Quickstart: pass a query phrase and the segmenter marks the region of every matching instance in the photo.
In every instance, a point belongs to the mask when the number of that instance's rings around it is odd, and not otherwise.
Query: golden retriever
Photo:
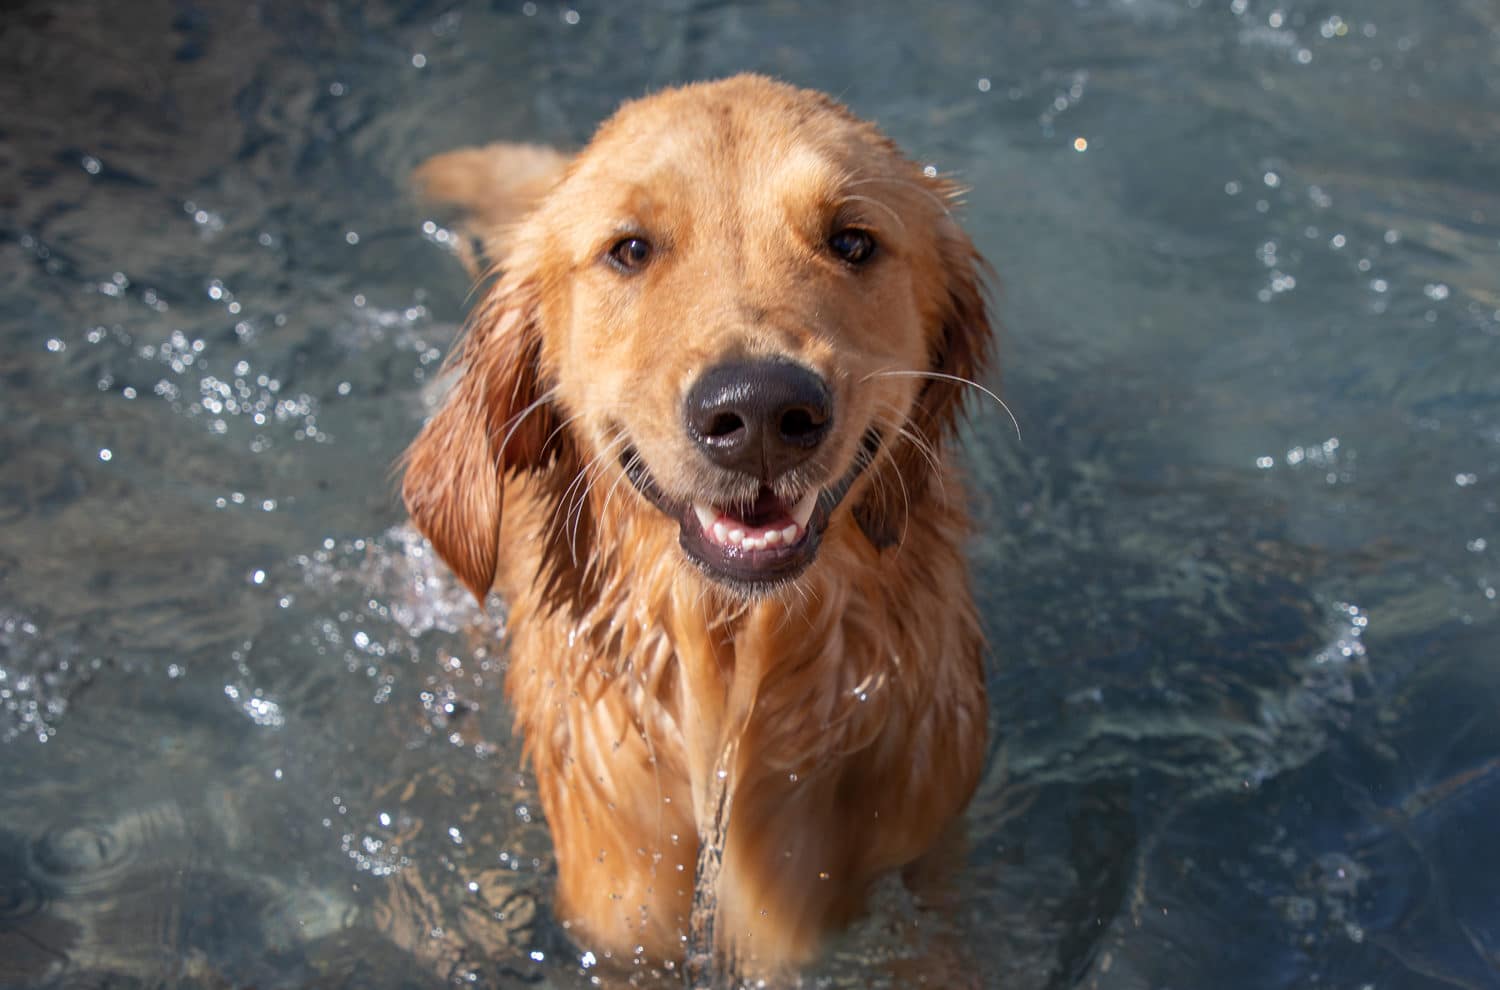
[[[812,958],[823,936],[857,915],[872,878],[923,857],[967,803],[982,769],[987,716],[979,628],[964,560],[969,524],[950,449],[966,381],[981,375],[991,348],[980,257],[949,211],[958,190],[905,156],[878,130],[827,96],[751,75],[668,90],[624,105],[577,155],[505,143],[437,156],[416,173],[429,196],[465,208],[473,235],[498,270],[455,353],[453,390],[405,455],[404,499],[417,526],[477,598],[498,587],[510,604],[508,690],[556,847],[559,916],[583,947],[672,967],[697,933],[719,967],[772,980]]]

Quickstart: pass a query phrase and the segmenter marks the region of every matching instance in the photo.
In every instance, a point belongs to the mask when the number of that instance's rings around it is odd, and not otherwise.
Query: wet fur
[[[715,780],[722,769],[729,822],[714,896],[717,949],[741,975],[776,976],[810,959],[824,935],[857,915],[872,878],[922,857],[966,804],[981,771],[986,719],[981,640],[962,550],[970,527],[950,451],[962,386],[904,371],[977,378],[990,348],[978,255],[948,212],[957,190],[904,157],[886,137],[827,97],[754,76],[662,92],[625,106],[578,156],[505,143],[436,156],[417,172],[428,194],[465,210],[471,234],[498,269],[455,356],[456,387],[407,452],[403,493],[415,522],[476,597],[498,587],[510,605],[509,695],[537,780],[559,861],[558,913],[583,947],[680,961],[688,930],[700,836],[713,834]],[[817,559],[794,583],[751,598],[709,580],[678,549],[678,524],[633,490],[616,459],[627,440],[674,496],[729,497],[681,434],[680,394],[712,362],[742,355],[786,355],[823,373],[838,398],[837,427],[811,471],[827,482],[853,465],[865,429],[878,429],[882,447],[828,524]],[[877,229],[883,265],[851,274],[818,253],[840,210]],[[642,225],[661,246],[645,272],[623,277],[600,259],[626,224]]]

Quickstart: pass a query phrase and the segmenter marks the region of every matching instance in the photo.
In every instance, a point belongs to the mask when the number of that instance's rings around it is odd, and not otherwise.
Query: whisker
[[[548,390],[537,399],[511,418],[509,428],[496,450],[502,453],[506,448],[510,440],[526,418],[539,408],[556,397],[556,388]]]
[[[916,424],[906,419],[904,413],[889,402],[881,401],[879,406],[895,414],[895,418],[878,417],[877,422],[887,426],[910,441],[924,457],[941,485],[942,472],[935,443],[926,436]]]
[[[583,482],[589,469],[599,456],[597,455],[577,471],[569,485],[559,498],[557,506],[553,514],[552,523],[555,527],[558,514],[563,512],[563,524],[566,525],[567,516],[571,514],[562,510],[566,508],[571,508],[571,496],[577,486]]]
[[[911,516],[911,508],[908,490],[898,464],[893,458],[887,458],[887,465],[896,479],[903,497],[903,523],[902,532],[897,544],[897,553],[903,547],[909,527]],[[946,489],[941,480],[941,474],[935,471],[935,475],[938,479],[940,491],[945,504],[947,500]],[[905,433],[904,429],[900,432]]]
[[[916,191],[930,199],[945,216],[952,217],[951,210],[946,202],[933,191],[911,180],[894,177],[866,176],[848,183],[849,188],[871,183],[884,183],[905,186]]]
[[[539,451],[545,451],[552,440],[560,434],[565,428],[573,423],[579,418],[579,414],[574,414],[569,416],[561,422],[554,429],[547,437],[539,448]]]
[[[610,487],[600,511],[601,516],[607,514],[611,500],[623,481],[627,480],[628,471],[622,471]],[[633,451],[628,463],[628,470],[633,470],[642,463],[642,458],[638,451]]]
[[[574,518],[570,540],[570,554],[576,567],[576,544],[577,536],[588,495],[602,475],[602,466],[606,457],[625,441],[625,434],[621,433],[604,445],[580,474],[585,475],[592,475],[581,490],[569,514]],[[566,517],[563,524],[566,526]]]
[[[1021,440],[1021,431],[1018,421],[1009,406],[995,393],[978,382],[963,377],[934,371],[894,370],[885,370],[871,373],[860,380],[861,383],[875,377],[909,377],[945,380],[972,387],[996,402],[1005,412],[1013,424],[1018,440]]]
[[[571,496],[581,483],[585,482],[590,472],[603,456],[607,454],[615,441],[611,441],[574,475],[573,479],[558,500],[558,504],[548,525],[548,535],[559,534],[565,531],[574,506],[581,506],[581,503],[572,501]],[[576,527],[573,536],[575,541],[570,544],[570,556],[575,567],[577,566],[576,549]]]
[[[848,201],[864,202],[881,209],[890,215],[893,220],[904,233],[906,228],[903,220],[900,216],[892,207],[873,198],[860,195],[848,195],[842,198]]]
[[[610,439],[590,460],[580,473],[585,479],[585,484],[574,501],[568,515],[574,519],[574,536],[576,537],[577,526],[582,514],[581,510],[589,492],[596,483],[602,472],[604,460],[623,440],[623,435]]]

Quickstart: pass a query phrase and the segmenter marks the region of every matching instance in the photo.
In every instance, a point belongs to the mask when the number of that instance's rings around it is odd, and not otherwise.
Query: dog
[[[984,284],[989,270],[950,212],[961,191],[830,97],[753,75],[665,90],[621,106],[578,154],[508,143],[439,154],[415,173],[430,198],[465,210],[475,266],[487,259],[493,276],[450,360],[456,382],[404,456],[403,497],[416,526],[477,599],[497,589],[510,605],[507,689],[557,851],[557,914],[581,947],[673,968],[701,937],[716,961],[740,977],[778,980],[815,958],[823,938],[856,917],[873,879],[919,860],[946,834],[974,791],[984,762],[987,714],[981,634],[964,558],[970,527],[951,447],[967,388],[987,370],[992,348]]]

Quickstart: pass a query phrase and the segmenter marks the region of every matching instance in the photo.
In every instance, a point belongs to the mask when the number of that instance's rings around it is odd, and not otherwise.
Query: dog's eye
[[[609,258],[615,266],[623,271],[634,271],[642,267],[652,254],[652,246],[647,240],[637,237],[627,237],[616,243],[609,251]]]
[[[831,250],[843,260],[852,265],[859,265],[869,260],[875,250],[875,241],[867,232],[854,228],[845,228],[833,234],[829,239],[828,244]]]

